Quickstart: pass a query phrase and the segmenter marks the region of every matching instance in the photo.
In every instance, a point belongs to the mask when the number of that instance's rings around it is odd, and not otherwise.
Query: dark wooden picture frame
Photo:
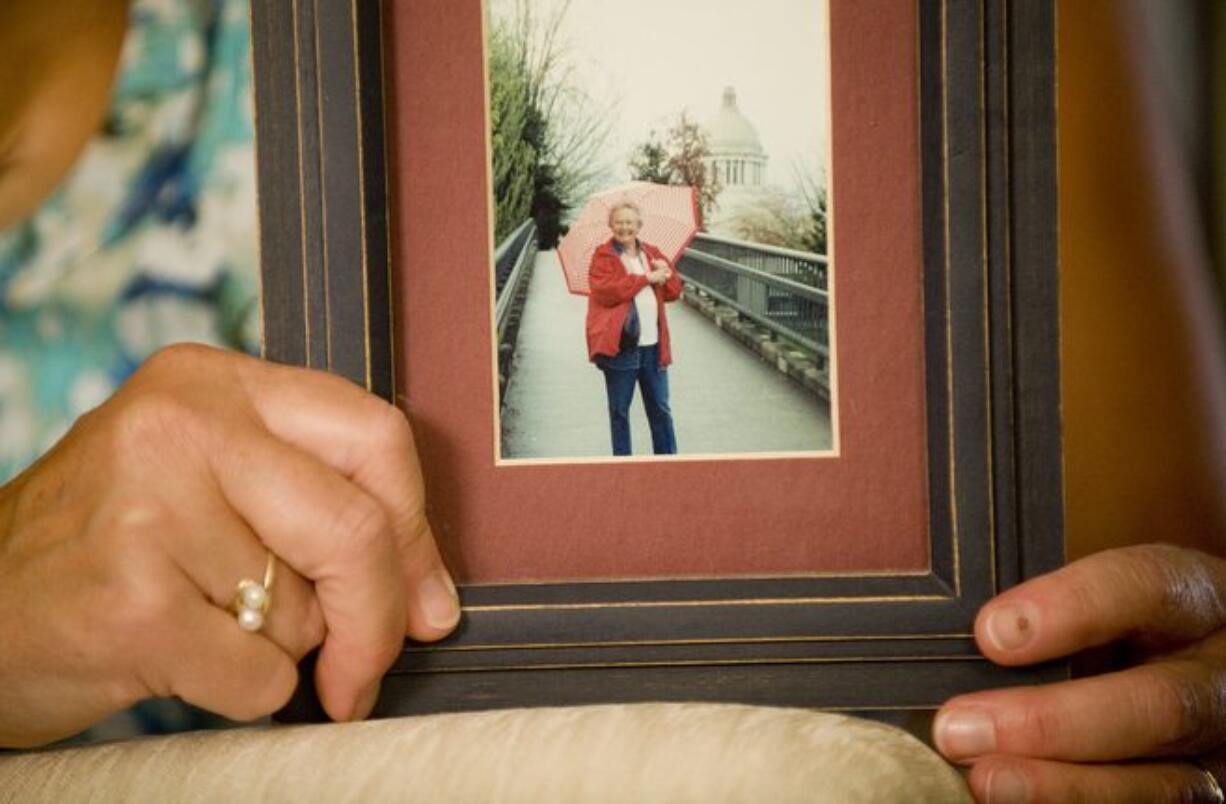
[[[978,606],[1000,591],[1063,562],[1059,402],[1054,87],[1054,10],[1052,0],[919,0],[919,79],[930,564],[927,573],[490,585],[461,589],[466,614],[458,633],[436,646],[409,645],[385,681],[376,714],[639,700],[711,700],[848,709],[924,709],[966,689],[1053,678],[1064,673],[1058,664],[1025,671],[995,667],[977,653],[970,630]],[[265,353],[268,359],[334,371],[390,400],[396,387],[389,255],[391,251],[384,104],[383,7],[372,0],[253,0]],[[283,715],[292,720],[322,716],[307,683]]]

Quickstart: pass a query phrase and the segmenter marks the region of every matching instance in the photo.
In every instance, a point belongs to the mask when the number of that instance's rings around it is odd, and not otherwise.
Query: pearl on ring
[[[264,623],[264,616],[262,612],[257,609],[247,608],[241,608],[237,615],[237,621],[240,628],[248,632],[255,632],[260,630]]]
[[[271,588],[275,575],[275,555],[269,550],[263,584],[245,577],[239,581],[232,607],[238,624],[246,632],[258,632],[265,624],[265,617],[271,602]]]
[[[240,593],[242,600],[242,605],[247,608],[253,609],[262,610],[268,601],[268,594],[266,589],[262,585],[253,582],[249,582],[244,584],[240,585]]]

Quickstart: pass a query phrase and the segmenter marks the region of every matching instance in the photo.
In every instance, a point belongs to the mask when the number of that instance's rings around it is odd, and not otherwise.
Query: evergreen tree
[[[668,152],[657,132],[653,130],[646,141],[635,148],[629,161],[632,177],[635,180],[667,185],[672,183],[673,175],[669,160]]]

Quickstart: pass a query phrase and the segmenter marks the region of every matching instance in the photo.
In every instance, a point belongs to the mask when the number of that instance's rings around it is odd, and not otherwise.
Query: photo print
[[[829,22],[826,0],[771,0],[763,4],[630,0],[612,6],[593,0],[488,0],[485,25],[493,251],[492,272],[499,462],[811,456],[838,454],[831,238]]]

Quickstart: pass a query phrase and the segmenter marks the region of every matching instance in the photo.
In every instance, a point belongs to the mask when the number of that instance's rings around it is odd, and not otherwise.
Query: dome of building
[[[766,168],[768,158],[754,126],[738,109],[735,90],[731,86],[724,88],[722,107],[706,127],[708,142],[708,155],[703,159],[709,172],[721,188],[717,204],[731,206],[737,196],[749,192],[755,192],[767,183]]]
[[[723,102],[719,111],[706,127],[709,135],[709,149],[714,154],[732,153],[750,155],[764,155],[764,151],[755,128],[737,107],[735,90],[731,87],[726,87],[723,93]]]

